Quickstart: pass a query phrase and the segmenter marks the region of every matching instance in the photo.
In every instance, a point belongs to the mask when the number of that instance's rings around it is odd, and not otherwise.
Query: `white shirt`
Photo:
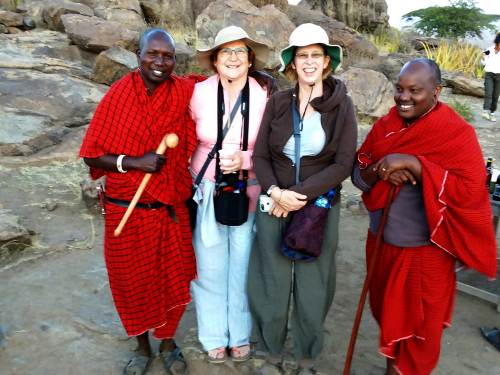
[[[303,120],[303,128],[301,132],[300,143],[300,156],[314,156],[320,153],[324,148],[326,140],[326,135],[321,124],[321,114],[318,112],[314,112],[314,114]],[[292,135],[285,145],[283,151],[285,155],[291,159],[294,164],[295,162],[295,137]]]
[[[485,64],[485,71],[497,74],[500,74],[500,51],[497,53],[495,53],[495,46],[492,46],[487,49],[491,53],[488,55],[483,55],[483,57],[481,61],[484,66]]]

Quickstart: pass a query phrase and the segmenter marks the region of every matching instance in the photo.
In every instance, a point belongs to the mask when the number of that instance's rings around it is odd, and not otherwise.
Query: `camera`
[[[488,50],[484,51],[485,56],[486,55],[489,55],[491,53],[489,52],[491,51]]]

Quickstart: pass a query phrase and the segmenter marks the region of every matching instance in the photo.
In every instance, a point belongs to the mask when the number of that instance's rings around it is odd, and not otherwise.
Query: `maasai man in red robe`
[[[450,325],[453,307],[456,283],[454,267],[456,259],[492,278],[496,276],[496,248],[489,197],[485,184],[484,160],[474,129],[444,103],[437,101],[442,88],[439,66],[433,61],[428,59],[417,59],[409,62],[402,68],[396,84],[394,96],[396,104],[387,115],[376,122],[358,152],[358,162],[353,169],[352,180],[363,192],[362,198],[370,214],[370,228],[366,245],[367,263],[370,259],[385,204],[391,185],[397,186],[396,197],[392,204],[383,234],[379,257],[369,288],[371,310],[380,327],[379,350],[387,359],[387,375],[429,375],[437,365],[443,328]]]
[[[187,367],[181,352],[173,340],[176,329],[190,298],[190,281],[196,277],[196,264],[192,246],[188,211],[184,203],[191,193],[191,177],[188,169],[189,161],[197,143],[194,124],[187,109],[196,81],[205,79],[197,76],[182,78],[171,75],[175,65],[175,42],[165,30],[153,29],[146,32],[141,38],[137,52],[140,66],[139,71],[130,73],[111,87],[98,106],[85,136],[80,152],[86,164],[90,166],[92,178],[106,176],[105,257],[113,299],[128,336],[136,336],[139,344],[137,353],[127,365],[123,374],[145,374],[153,356],[147,331],[154,329],[154,337],[161,339],[160,354],[166,367],[177,374],[187,373]],[[114,237],[114,232],[146,173],[153,173],[151,180],[119,237]],[[180,140],[178,146],[167,150],[165,156],[154,153],[165,134],[176,133]]]

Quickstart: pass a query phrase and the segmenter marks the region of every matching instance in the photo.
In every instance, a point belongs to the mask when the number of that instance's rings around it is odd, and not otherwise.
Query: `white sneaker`
[[[484,112],[481,116],[483,119],[487,120],[491,120],[490,114],[489,111],[488,112]]]
[[[490,116],[490,121],[492,122],[496,122],[496,118],[494,117],[493,113],[490,113],[489,118]]]

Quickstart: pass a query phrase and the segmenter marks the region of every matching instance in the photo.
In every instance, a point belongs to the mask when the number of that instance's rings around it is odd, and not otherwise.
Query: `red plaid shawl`
[[[483,156],[474,129],[444,103],[439,102],[434,109],[407,128],[396,107],[392,108],[388,114],[376,122],[357,154],[360,168],[365,168],[389,154],[398,153],[415,155],[420,161],[422,165],[423,191],[427,217],[431,234],[431,241],[469,266],[492,278],[496,277],[496,245],[492,222],[492,213],[487,190],[485,186],[485,170]],[[390,187],[389,182],[379,181],[369,193],[364,193],[362,197],[368,210],[376,210],[384,207]]]
[[[98,105],[83,142],[80,152],[81,157],[95,158],[105,154],[124,155],[137,157],[157,148],[164,136],[169,133],[176,133],[181,141],[175,149],[167,149],[167,162],[160,172],[153,175],[140,202],[150,203],[157,200],[167,204],[183,203],[191,194],[191,177],[188,169],[189,161],[197,142],[194,124],[187,110],[188,105],[193,92],[196,78],[203,81],[204,77],[193,76],[194,79],[173,76],[155,90],[152,96],[148,97],[145,86],[139,72],[133,72],[114,84]],[[106,172],[91,167],[91,177],[96,179],[106,174],[107,195],[117,198],[131,200],[144,176],[142,171],[130,171],[125,174],[114,172]]]
[[[124,327],[129,335],[138,335],[150,329],[162,327],[161,332],[175,332],[183,308],[190,300],[190,281],[196,277],[196,263],[192,246],[188,212],[184,202],[191,193],[191,177],[188,169],[189,159],[197,143],[194,123],[186,111],[194,89],[195,79],[203,81],[204,77],[183,78],[173,77],[156,89],[151,97],[147,96],[143,81],[138,71],[128,75],[113,85],[98,106],[89,127],[80,151],[80,156],[93,158],[106,154],[140,156],[157,147],[166,133],[176,133],[181,140],[176,148],[166,150],[167,162],[160,172],[154,173],[140,201],[150,203],[157,200],[172,205],[179,220],[178,224],[171,219],[165,207],[155,210],[135,209],[120,236],[116,238],[113,233],[124,214],[125,208],[109,204],[106,210],[105,257],[113,298]],[[132,171],[121,173],[91,169],[92,178],[98,178],[106,174],[106,195],[122,199],[131,200],[144,176],[144,172]],[[180,311],[175,319],[171,318],[174,311]]]

